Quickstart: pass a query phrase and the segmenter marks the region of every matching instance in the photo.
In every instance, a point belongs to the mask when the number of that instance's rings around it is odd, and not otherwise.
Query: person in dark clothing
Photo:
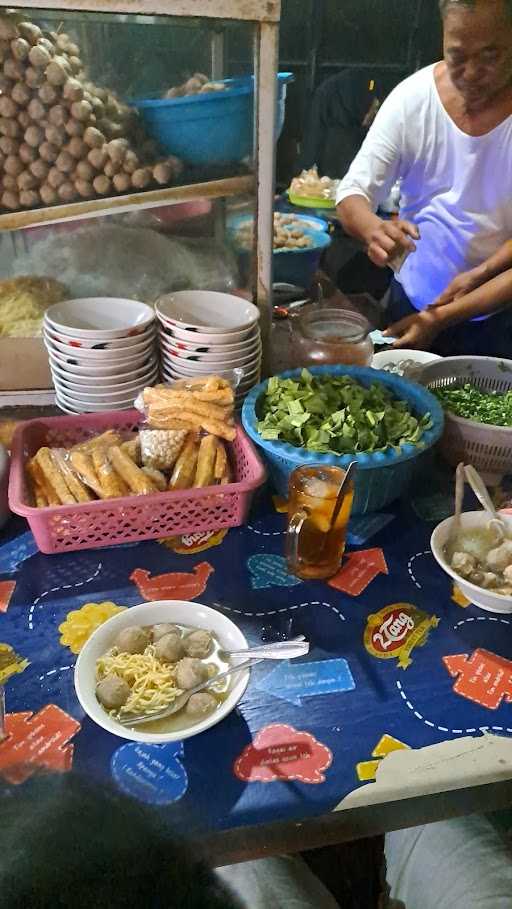
[[[358,151],[373,120],[380,106],[379,87],[371,70],[361,69],[346,69],[322,82],[315,93],[303,142],[301,165],[305,170],[317,164],[320,176],[326,175],[335,178],[340,178],[345,174]]]

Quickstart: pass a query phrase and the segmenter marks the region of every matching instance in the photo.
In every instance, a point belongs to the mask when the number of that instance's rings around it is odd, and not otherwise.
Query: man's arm
[[[430,307],[415,315],[409,316],[390,326],[385,333],[398,339],[393,347],[428,349],[431,343],[439,333],[455,325],[478,316],[490,315],[505,305],[512,303],[512,269],[508,269],[476,289],[442,306]]]
[[[383,267],[389,265],[395,257],[406,251],[413,251],[415,247],[413,240],[420,238],[417,229],[411,222],[382,220],[375,213],[376,208],[388,195],[393,184],[397,180],[404,157],[404,90],[400,85],[383,103],[367,136],[346,177],[340,182],[337,195],[337,212],[345,231],[361,241],[366,248],[370,259],[376,264]]]
[[[432,305],[436,307],[444,306],[469,293],[491,279],[512,267],[512,241],[508,241],[498,249],[498,251],[478,266],[457,276],[448,286]]]

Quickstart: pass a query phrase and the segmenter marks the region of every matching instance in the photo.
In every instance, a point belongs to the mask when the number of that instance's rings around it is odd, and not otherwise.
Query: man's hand
[[[406,252],[415,251],[416,247],[413,239],[418,240],[420,236],[417,227],[410,222],[402,220],[394,221],[379,220],[372,228],[367,238],[367,252],[370,259],[374,264],[380,267],[389,266],[394,259]]]
[[[431,307],[439,307],[453,302],[469,293],[473,290],[481,285],[486,279],[482,269],[475,268],[459,275],[451,282],[445,290],[431,305]]]
[[[428,350],[433,341],[442,328],[442,324],[436,319],[435,315],[427,310],[407,317],[390,326],[383,334],[389,336],[397,337],[397,341],[392,346],[397,349],[403,348],[410,349]]]

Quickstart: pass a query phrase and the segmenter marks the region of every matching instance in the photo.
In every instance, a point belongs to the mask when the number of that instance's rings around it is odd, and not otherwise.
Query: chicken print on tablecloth
[[[135,569],[130,576],[130,580],[136,585],[142,597],[148,601],[174,599],[191,600],[197,598],[205,591],[209,576],[214,572],[214,568],[207,562],[202,562],[193,568],[191,572],[172,572],[151,577],[150,572],[140,568]]]

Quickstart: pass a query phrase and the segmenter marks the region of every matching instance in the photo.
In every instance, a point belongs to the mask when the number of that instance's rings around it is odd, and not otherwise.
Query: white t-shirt
[[[512,115],[484,136],[470,137],[455,125],[442,104],[434,79],[434,64],[419,71],[399,84],[384,102],[359,152],[338,189],[337,203],[352,195],[363,195],[375,209],[387,197],[394,182],[402,178],[401,217],[415,223],[421,235],[416,252],[408,257],[398,277],[412,304],[419,310],[433,302],[457,274],[481,263],[512,237]]]

